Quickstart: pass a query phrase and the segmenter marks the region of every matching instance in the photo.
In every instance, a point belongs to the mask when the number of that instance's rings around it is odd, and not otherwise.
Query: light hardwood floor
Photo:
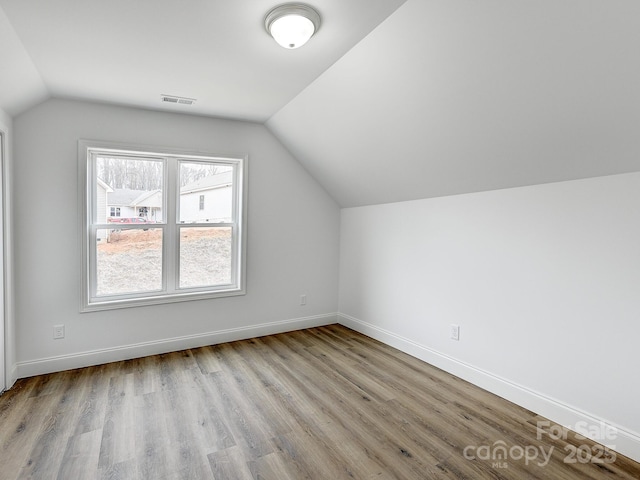
[[[537,422],[545,419],[403,353],[339,325],[334,325],[23,379],[0,398],[0,480],[12,479],[230,479],[234,480],[361,479],[639,479],[640,464],[598,448],[593,443],[569,434],[565,441],[537,431]],[[506,459],[484,459],[500,452],[500,446],[507,448]]]

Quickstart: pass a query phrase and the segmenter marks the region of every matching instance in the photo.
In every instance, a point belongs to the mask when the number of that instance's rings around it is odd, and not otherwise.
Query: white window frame
[[[82,258],[80,311],[85,312],[241,295],[246,294],[246,265],[248,156],[244,155],[220,155],[172,148],[145,146],[86,140],[78,140],[79,193],[79,218]],[[152,225],[162,230],[162,289],[158,291],[105,296],[97,297],[96,292],[97,275],[96,260],[96,234],[98,230],[113,228],[113,224],[98,224],[95,218],[97,185],[94,158],[101,153],[110,153],[145,159],[156,159],[164,163],[163,202],[164,222]],[[187,225],[179,223],[180,190],[178,184],[180,162],[191,163],[212,162],[234,166],[233,186],[232,221],[228,223],[191,223]],[[231,227],[232,233],[231,283],[226,285],[186,288],[179,288],[180,254],[180,229],[194,227]],[[126,229],[148,229],[150,225],[127,224]]]

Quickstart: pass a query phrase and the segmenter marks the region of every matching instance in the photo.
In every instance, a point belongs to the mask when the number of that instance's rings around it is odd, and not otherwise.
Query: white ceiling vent
[[[161,101],[167,103],[171,103],[187,105],[192,105],[196,100],[196,99],[162,94],[161,97]]]

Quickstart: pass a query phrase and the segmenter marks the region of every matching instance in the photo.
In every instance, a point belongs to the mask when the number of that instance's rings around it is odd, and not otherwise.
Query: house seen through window
[[[82,143],[80,162],[86,167],[86,209],[83,245],[83,273],[85,284],[84,310],[89,310],[244,293],[244,229],[245,207],[243,181],[246,159],[158,152],[152,153],[136,150],[110,148]]]

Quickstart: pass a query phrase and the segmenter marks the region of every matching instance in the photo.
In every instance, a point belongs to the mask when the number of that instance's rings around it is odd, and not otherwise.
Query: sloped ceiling
[[[271,119],[266,124],[342,206],[356,206],[497,189],[640,170],[640,2],[633,0],[540,0],[524,2],[497,0],[409,0]]]
[[[0,9],[0,108],[10,115],[15,115],[29,107],[46,99],[49,94],[40,74],[36,68],[2,9]]]
[[[636,0],[540,0],[524,2],[493,0],[315,0],[324,20],[319,33],[302,49],[290,51],[278,47],[262,28],[263,15],[278,2],[266,1],[193,0],[179,6],[174,0],[47,0],[0,0],[0,108],[13,116],[51,96],[121,104],[147,108],[263,122],[342,206],[366,205],[567,180],[640,170],[640,3]],[[160,104],[161,93],[198,98],[193,107]]]
[[[0,105],[14,115],[24,110],[23,101],[12,102],[12,98],[31,98],[34,105],[42,96],[43,85],[50,96],[128,105],[144,108],[263,122],[287,103],[402,4],[406,0],[317,0],[313,2],[322,16],[322,24],[317,34],[302,49],[286,50],[278,46],[264,29],[265,14],[280,2],[273,0],[0,0],[0,65],[3,69],[0,78]],[[160,101],[162,94],[193,98],[197,101],[191,106],[164,104]],[[5,71],[10,72],[13,79],[28,79],[26,86],[5,79]],[[41,83],[37,93],[33,83]]]

